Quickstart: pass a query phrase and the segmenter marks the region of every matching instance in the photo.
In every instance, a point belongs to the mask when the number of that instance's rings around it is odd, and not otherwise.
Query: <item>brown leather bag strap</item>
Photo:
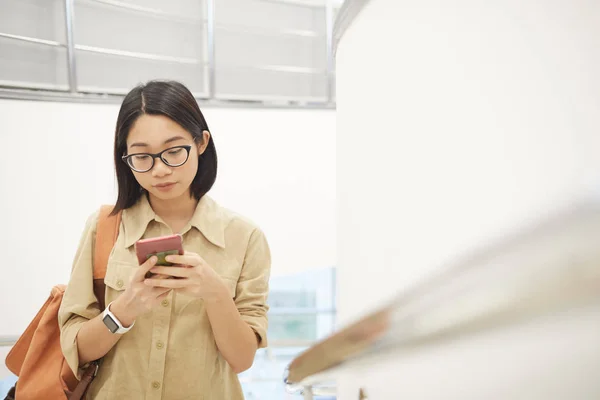
[[[111,215],[113,207],[106,205],[101,207],[96,228],[96,235],[94,245],[93,276],[94,280],[94,291],[102,310],[105,306],[105,289],[104,278],[106,274],[108,259],[116,241],[118,236],[121,219],[121,210],[115,215]],[[97,360],[90,363],[84,372],[74,391],[67,395],[69,400],[81,400],[84,396],[92,380],[95,378],[101,361]]]
[[[115,215],[110,215],[113,208],[112,206],[105,205],[101,207],[98,219],[96,232],[94,256],[94,279],[104,279],[106,272],[107,264],[109,256],[118,236],[121,217],[121,211]]]
[[[94,290],[97,298],[100,304],[101,308],[105,308],[104,299],[105,289],[104,282],[104,278],[106,274],[108,259],[110,255],[118,236],[121,219],[121,210],[115,215],[111,215],[113,206],[107,205],[103,205],[100,210],[96,229],[96,233],[94,247],[93,275],[94,281]]]
[[[82,377],[75,389],[68,396],[68,400],[81,400],[84,396],[91,382],[95,378],[99,365],[99,361],[93,361],[87,368],[82,375]]]

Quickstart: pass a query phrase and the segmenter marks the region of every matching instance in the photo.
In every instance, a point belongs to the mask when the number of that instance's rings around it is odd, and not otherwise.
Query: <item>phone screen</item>
[[[155,265],[160,266],[172,266],[175,264],[166,261],[166,256],[171,255],[177,255],[179,251],[175,250],[168,250],[170,251],[166,251],[155,253],[149,254],[146,256],[146,260],[153,256],[157,256],[157,261]]]

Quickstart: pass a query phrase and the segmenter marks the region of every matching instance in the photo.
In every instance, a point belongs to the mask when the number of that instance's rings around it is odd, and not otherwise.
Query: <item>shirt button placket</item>
[[[170,305],[172,301],[173,294],[171,292],[168,299],[164,299],[161,303],[162,307],[159,307],[153,310],[154,318],[152,341],[152,346],[150,350],[150,355],[148,375],[149,389],[148,388],[146,399],[151,400],[158,400],[162,399],[162,394],[164,387],[164,370],[166,357],[167,343],[170,325],[171,309]]]

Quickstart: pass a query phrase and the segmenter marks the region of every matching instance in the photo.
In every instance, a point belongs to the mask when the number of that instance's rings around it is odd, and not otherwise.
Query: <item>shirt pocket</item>
[[[124,291],[129,284],[131,277],[135,271],[139,267],[128,263],[117,261],[113,261],[108,264],[106,273],[104,281],[107,287],[112,289],[116,291]]]

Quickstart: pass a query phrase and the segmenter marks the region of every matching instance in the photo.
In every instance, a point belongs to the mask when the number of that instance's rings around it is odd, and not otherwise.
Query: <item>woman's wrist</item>
[[[124,327],[128,327],[133,324],[137,316],[131,312],[131,308],[126,306],[125,302],[123,300],[123,296],[121,296],[111,303],[110,308],[111,313],[119,320]]]
[[[230,301],[231,299],[230,293],[228,289],[222,281],[218,290],[214,291],[211,295],[204,298],[205,303],[210,304],[217,304],[221,303],[225,301]]]

